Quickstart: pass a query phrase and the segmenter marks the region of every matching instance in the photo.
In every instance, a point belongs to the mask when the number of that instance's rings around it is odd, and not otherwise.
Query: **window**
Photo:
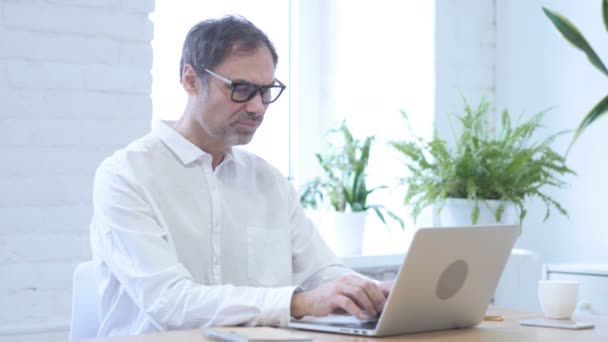
[[[345,118],[356,137],[376,135],[377,139],[370,160],[368,183],[370,187],[391,182],[404,175],[398,156],[386,143],[389,139],[402,139],[407,133],[399,112],[402,108],[408,113],[418,135],[429,138],[433,130],[435,77],[434,72],[434,32],[435,2],[426,0],[393,1],[389,0],[317,0],[213,1],[189,0],[180,2],[158,1],[152,18],[155,24],[153,76],[153,93],[154,119],[178,119],[185,104],[185,95],[177,78],[183,40],[189,28],[202,19],[219,17],[230,13],[241,14],[252,21],[268,34],[278,50],[279,60],[276,76],[288,86],[285,94],[269,107],[264,123],[250,144],[242,147],[265,158],[287,176],[292,176],[297,187],[321,172],[313,155],[323,149],[324,132]],[[412,222],[407,222],[405,232],[393,228],[390,234],[374,216],[370,215],[364,251],[370,253],[402,252],[409,243],[414,231]],[[410,216],[402,204],[404,192],[391,190],[372,193],[369,203],[382,203],[405,218]],[[419,218],[420,225],[431,225],[430,219],[423,216]]]
[[[369,188],[382,184],[392,185],[397,177],[405,176],[399,157],[386,143],[391,139],[403,139],[407,132],[400,114],[401,109],[408,113],[417,135],[430,138],[433,128],[435,83],[434,34],[434,1],[400,1],[382,0],[368,1],[334,0],[332,23],[334,58],[328,82],[333,85],[333,107],[335,123],[345,119],[356,137],[376,135],[376,142],[371,151],[368,173]],[[413,222],[406,220],[405,234],[395,227],[389,234],[373,213],[368,220],[364,248],[364,252],[372,253],[401,252],[409,243],[415,230]],[[402,205],[404,192],[400,190],[380,190],[370,195],[369,203],[383,203],[404,218],[409,218],[409,211]],[[430,218],[419,217],[419,225],[431,225]]]

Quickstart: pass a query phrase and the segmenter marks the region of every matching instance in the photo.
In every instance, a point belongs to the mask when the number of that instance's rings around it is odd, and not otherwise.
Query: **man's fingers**
[[[356,277],[353,280],[353,284],[361,289],[371,302],[374,308],[374,312],[377,313],[382,311],[386,300],[386,297],[383,292],[381,288],[375,283],[369,279],[365,278]],[[372,314],[372,312],[368,310],[369,313]]]
[[[388,298],[389,295],[391,291],[394,286],[395,282],[394,280],[388,280],[382,282],[378,285],[385,297]]]
[[[348,313],[356,317],[361,320],[365,320],[367,318],[365,312],[358,306],[355,303],[352,299],[347,296],[343,295],[339,295],[336,299],[336,305],[344,310]]]
[[[382,284],[365,277],[356,274],[344,276],[332,282],[326,284],[309,292],[305,292],[294,295],[292,302],[292,314],[302,315],[302,312],[309,315],[322,316],[331,312],[344,311],[362,320],[372,317],[376,317],[382,310],[386,300],[385,291],[381,286]],[[302,306],[306,306],[306,310],[302,310]],[[304,301],[299,297],[304,297]]]
[[[365,289],[352,284],[346,284],[343,288],[343,293],[345,293],[353,302],[357,304],[359,308],[363,309],[371,317],[375,317],[378,311],[377,310],[369,295]]]

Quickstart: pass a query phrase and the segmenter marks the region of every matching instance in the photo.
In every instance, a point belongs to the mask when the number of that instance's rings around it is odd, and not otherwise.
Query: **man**
[[[174,123],[161,123],[157,129],[106,159],[97,170],[94,188],[94,213],[91,225],[91,241],[94,260],[98,268],[101,294],[101,325],[98,336],[127,335],[209,325],[286,325],[290,318],[311,315],[321,316],[336,311],[345,311],[362,319],[377,315],[382,309],[392,283],[377,283],[346,268],[324,243],[299,204],[299,196],[283,175],[259,157],[232,147],[250,142],[269,104],[278,99],[285,86],[274,77],[278,57],[272,44],[264,33],[244,18],[229,16],[218,20],[203,21],[190,30],[185,40],[180,67],[180,79],[188,99],[182,118]]]

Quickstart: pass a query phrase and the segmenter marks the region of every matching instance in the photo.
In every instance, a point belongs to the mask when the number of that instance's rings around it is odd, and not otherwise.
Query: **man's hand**
[[[390,281],[379,283],[359,275],[353,274],[349,274],[341,277],[331,282],[322,285],[309,291],[297,293],[292,297],[291,308],[291,314],[293,317],[314,316],[324,316],[336,312],[346,312],[362,320],[372,317],[376,317],[382,310],[387,297],[394,282]]]
[[[378,285],[380,288],[385,297],[388,298],[389,293],[391,292],[394,286],[395,282],[395,280],[385,280],[387,281],[380,282]]]

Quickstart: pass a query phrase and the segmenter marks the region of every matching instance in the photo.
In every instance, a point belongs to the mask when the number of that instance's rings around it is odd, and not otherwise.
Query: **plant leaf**
[[[479,205],[477,201],[475,201],[475,205],[473,210],[471,218],[472,220],[472,224],[477,224],[480,214],[480,209]]]
[[[583,131],[586,128],[597,119],[608,111],[608,94],[597,104],[591,110],[582,121],[577,129],[573,139],[570,146],[573,144]]]
[[[608,31],[608,0],[603,0],[602,3],[602,13],[604,25],[607,31]]]
[[[563,16],[557,12],[543,7],[543,10],[546,15],[552,22],[557,29],[563,36],[567,40],[576,47],[583,51],[585,53],[592,64],[607,76],[608,76],[608,70],[582,34],[576,27],[576,26]]]

